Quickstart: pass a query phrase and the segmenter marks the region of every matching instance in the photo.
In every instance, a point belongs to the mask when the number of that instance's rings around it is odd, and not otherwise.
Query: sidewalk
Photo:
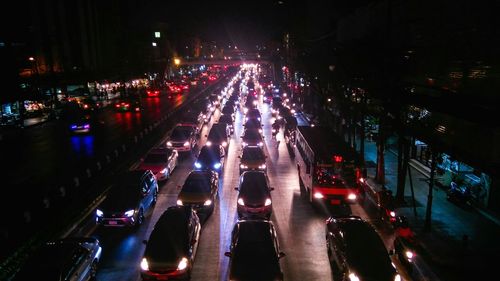
[[[481,210],[460,208],[447,200],[445,190],[435,186],[432,191],[431,231],[425,231],[424,229],[429,190],[428,180],[430,172],[424,165],[418,165],[416,161],[412,161],[410,168],[415,200],[414,206],[410,184],[410,178],[406,176],[405,193],[405,204],[396,209],[397,214],[406,216],[419,242],[417,254],[424,262],[416,264],[418,273],[413,275],[414,280],[431,280],[454,281],[477,280],[491,276],[496,276],[496,261],[500,260],[500,230],[499,217]],[[365,141],[365,159],[367,171],[367,184],[374,194],[381,189],[382,185],[375,182],[376,160],[377,155],[375,141]],[[396,195],[397,177],[397,152],[389,149],[385,151],[385,186]],[[309,123],[312,116],[305,113],[301,113]]]
[[[426,209],[429,189],[428,183],[424,180],[428,178],[425,168],[414,164],[410,165],[415,197],[415,210],[412,201],[409,178],[407,177],[405,192],[405,204],[397,209],[398,215],[403,215],[407,217],[420,243],[420,249],[419,254],[426,262],[441,280],[475,280],[487,276],[494,276],[494,262],[500,258],[500,228],[497,218],[489,214],[485,216],[485,212],[474,209],[463,209],[446,200],[446,192],[435,185],[432,192],[433,196],[431,222],[431,231],[427,232],[424,229]],[[367,163],[368,185],[375,191],[380,190],[381,186],[373,180],[375,176],[376,150],[375,143],[367,141],[365,145],[365,159]],[[389,149],[385,154],[386,187],[396,193],[397,177],[397,154]]]

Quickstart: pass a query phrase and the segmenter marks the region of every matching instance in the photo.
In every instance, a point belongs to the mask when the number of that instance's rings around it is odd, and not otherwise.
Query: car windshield
[[[239,188],[240,196],[252,201],[270,197],[269,186],[264,176],[245,176]]]
[[[261,137],[260,133],[256,130],[246,130],[244,134],[244,138],[247,139],[261,139]]]
[[[197,193],[208,193],[212,190],[210,190],[210,185],[209,178],[205,175],[198,175],[192,174],[190,175],[189,175],[184,184],[182,188],[182,192]]]
[[[332,167],[320,167],[318,166],[315,171],[315,183],[319,185],[320,186],[328,187],[343,188],[347,188],[349,187],[343,179],[342,179],[340,174]]]
[[[346,242],[346,253],[352,265],[358,268],[363,268],[367,270],[382,270],[380,271],[390,270],[391,262],[386,248],[378,234],[370,226],[361,224],[344,225],[347,231],[344,231],[344,238]]]
[[[172,140],[184,140],[188,139],[191,134],[192,130],[191,128],[182,126],[184,127],[177,127],[172,131],[171,136],[170,136]]]
[[[220,160],[219,158],[220,154],[216,151],[213,149],[208,148],[210,147],[204,147],[200,153],[200,154],[198,157],[198,161],[205,163],[211,163],[211,162]]]
[[[149,154],[145,157],[144,162],[145,163],[165,163],[167,159],[167,156],[164,154],[158,154],[154,153],[156,154]]]
[[[264,160],[265,158],[265,156],[263,151],[261,148],[247,147],[243,150],[242,159],[251,161]]]

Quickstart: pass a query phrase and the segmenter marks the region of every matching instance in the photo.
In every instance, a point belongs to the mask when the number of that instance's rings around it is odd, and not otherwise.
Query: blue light
[[[215,169],[219,169],[221,167],[221,163],[215,163],[214,166]]]
[[[201,163],[197,162],[194,163],[196,164],[194,164],[197,169],[198,167],[198,169],[202,167]]]

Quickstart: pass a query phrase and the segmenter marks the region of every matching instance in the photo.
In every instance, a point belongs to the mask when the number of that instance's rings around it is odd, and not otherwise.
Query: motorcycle
[[[414,267],[414,263],[416,255],[414,242],[411,241],[407,239],[400,237],[396,237],[394,241],[394,254],[396,254],[398,258],[401,263],[411,275],[412,272]]]
[[[451,182],[450,187],[450,188],[447,192],[447,200],[453,202],[460,204],[466,205],[470,205],[471,195],[470,189],[469,187],[464,185],[460,186],[455,182]]]
[[[395,209],[395,205],[392,197],[392,193],[390,191],[386,191],[385,190],[386,194],[381,194],[385,191],[381,191],[379,194],[379,197],[377,205],[378,205],[380,218],[381,221],[385,221],[391,225],[394,229],[397,219],[397,217]],[[387,198],[385,199],[381,198],[383,197]]]

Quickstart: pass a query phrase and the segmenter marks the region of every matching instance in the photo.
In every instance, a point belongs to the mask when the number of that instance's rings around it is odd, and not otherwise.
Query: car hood
[[[179,199],[185,204],[197,204],[204,203],[206,200],[210,199],[210,193],[197,193],[183,192],[181,191],[178,196],[178,200]]]
[[[135,209],[137,206],[140,199],[139,197],[131,195],[129,196],[124,195],[121,195],[117,196],[108,196],[102,203],[99,208],[104,212],[124,212],[131,209]]]

